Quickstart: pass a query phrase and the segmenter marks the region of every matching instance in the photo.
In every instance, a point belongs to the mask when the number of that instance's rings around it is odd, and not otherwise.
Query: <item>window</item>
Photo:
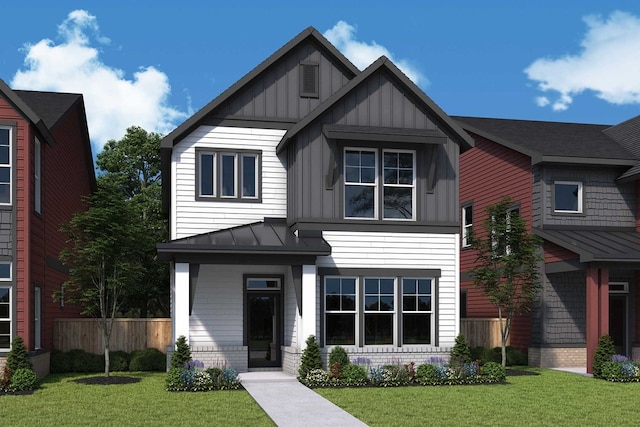
[[[628,282],[609,282],[609,293],[628,293],[629,291],[629,287]]]
[[[559,181],[554,181],[554,212],[563,213],[583,213],[583,195],[582,184],[581,182]]]
[[[364,306],[365,316],[364,320],[365,330],[365,345],[388,344],[394,344],[394,314],[395,310],[394,297],[395,279],[391,278],[364,278]]]
[[[416,185],[415,162],[415,151],[383,150],[381,162],[378,162],[378,150],[347,148],[344,154],[344,212],[345,218],[361,219],[375,219],[382,218],[388,220],[410,220],[414,218]],[[382,207],[379,206],[378,200],[382,200]],[[382,169],[377,165],[381,163]]]
[[[495,217],[492,216],[492,222],[493,226],[491,231],[492,249],[497,256],[509,255],[511,253],[510,238],[511,224],[512,218],[519,217],[520,213],[520,209],[517,205],[506,210],[506,215],[504,225],[504,231],[498,231],[502,229],[502,225],[495,224]]]
[[[432,319],[432,279],[424,279],[402,278],[403,305],[402,309],[403,341],[404,344],[431,344],[432,328],[433,324]]]
[[[248,278],[246,281],[246,285],[247,289],[252,290],[280,290],[281,286],[280,279],[276,278]]]
[[[301,63],[299,68],[300,80],[300,97],[318,98],[319,94],[319,64],[309,62],[307,63]]]
[[[6,350],[10,349],[11,341],[11,324],[12,320],[11,299],[11,286],[3,284],[1,283],[11,281],[11,262],[0,262],[0,350]]]
[[[252,152],[238,152],[197,150],[197,191],[196,198],[200,200],[230,200],[255,201],[259,200],[260,153]]]
[[[462,246],[463,248],[471,246],[470,238],[470,234],[472,230],[473,222],[473,205],[469,205],[462,208]]]
[[[325,336],[326,344],[331,345],[355,345],[356,308],[356,278],[348,277],[327,277],[325,280]]]
[[[34,208],[37,213],[41,213],[41,190],[42,186],[41,181],[41,145],[40,141],[36,137],[34,147],[34,199]]]
[[[12,129],[8,127],[0,127],[0,204],[4,204],[6,205],[11,204],[11,174],[11,149]]]
[[[419,345],[434,344],[435,328],[433,299],[436,279],[420,277],[413,278],[405,277],[369,277],[365,276],[349,277],[325,276],[324,281],[325,341],[326,345]]]

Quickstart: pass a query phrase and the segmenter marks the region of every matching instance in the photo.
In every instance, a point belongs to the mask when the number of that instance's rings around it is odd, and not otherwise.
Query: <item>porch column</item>
[[[179,336],[184,335],[189,342],[189,289],[190,276],[189,263],[175,263],[175,277],[173,293],[173,299],[174,303],[173,312],[174,317],[173,324],[173,336],[174,344]]]
[[[317,278],[317,270],[315,265],[302,265],[302,312],[300,330],[301,332],[300,337],[299,348],[304,349],[306,345],[305,343],[307,338],[311,335],[317,336],[316,326],[317,322],[316,294]]]
[[[608,269],[601,269],[588,267],[586,271],[586,339],[587,361],[587,372],[592,374],[593,364],[593,360],[598,344],[599,338],[603,335],[609,333],[609,273]]]

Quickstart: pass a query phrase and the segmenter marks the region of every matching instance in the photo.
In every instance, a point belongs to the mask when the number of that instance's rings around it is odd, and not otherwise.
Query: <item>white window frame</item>
[[[379,168],[378,150],[374,149],[358,147],[345,147],[343,154],[344,154],[343,171],[344,183],[345,191],[347,186],[362,186],[373,187],[374,199],[373,216],[371,217],[347,216],[346,190],[343,196],[343,214],[345,219],[372,220],[377,220],[379,217],[379,175],[380,177]],[[347,181],[347,168],[346,155],[348,151],[356,151],[361,153],[366,152],[374,153],[374,183],[350,182]]]
[[[34,209],[36,213],[40,214],[42,207],[42,184],[41,180],[42,168],[42,149],[40,141],[35,137],[34,148]]]
[[[13,149],[13,127],[9,126],[0,126],[0,129],[8,130],[8,147],[9,151],[8,156],[8,164],[0,164],[0,168],[9,168],[9,182],[7,183],[9,187],[9,202],[0,202],[0,205],[4,206],[8,206],[12,205],[13,201],[13,157],[12,153]]]
[[[583,183],[578,181],[566,181],[558,180],[553,182],[553,205],[554,213],[562,213],[579,214],[583,213]],[[577,210],[565,210],[556,208],[556,185],[576,185],[578,190],[577,199]]]
[[[434,312],[435,300],[434,296],[435,284],[436,283],[434,278],[426,277],[402,277],[398,288],[401,294],[400,300],[402,303],[402,308],[400,312],[403,317],[403,328],[401,332],[401,336],[397,339],[402,342],[402,345],[434,345],[435,331],[435,319]],[[404,343],[404,314],[419,314],[430,318],[430,332],[429,330],[430,338],[428,344],[422,343]],[[416,288],[416,293],[407,294],[409,295],[418,297],[422,295],[429,295],[430,299],[430,305],[431,309],[428,311],[421,311],[417,309],[411,310],[406,310],[404,306],[404,280],[430,280],[430,293],[428,294],[420,293],[418,285]]]
[[[462,221],[462,247],[465,248],[472,246],[469,237],[471,231],[473,227],[473,205],[469,204],[462,207],[462,211],[461,215]],[[472,221],[467,223],[467,209],[471,209],[471,213]]]
[[[393,277],[364,276],[363,281],[363,301],[362,316],[363,322],[362,327],[364,332],[363,343],[364,347],[379,346],[397,346],[399,341],[398,332],[398,318],[397,314],[399,305],[398,304],[398,277]],[[368,310],[366,306],[366,297],[375,295],[377,294],[366,294],[366,279],[377,280],[393,280],[393,307],[391,311],[375,310]],[[392,344],[370,344],[366,342],[366,329],[367,315],[380,315],[380,314],[392,316]],[[382,296],[390,295],[380,293],[380,289],[378,289],[377,297],[378,297],[379,302]]]
[[[8,289],[9,300],[8,307],[9,305],[8,318],[4,318],[0,321],[9,323],[9,346],[6,348],[0,346],[0,350],[10,350],[11,345],[13,338],[13,315],[12,317],[13,309],[13,286],[11,286],[12,276],[12,263],[9,261],[0,261],[0,264],[9,266],[9,271],[8,277],[0,277],[0,288]]]
[[[360,293],[359,278],[352,276],[325,276],[323,281],[324,315],[324,342],[328,345],[352,345],[357,346],[360,340],[359,334],[360,330],[359,326],[360,318],[359,314],[361,310],[360,299]],[[341,310],[327,310],[326,305],[327,293],[326,288],[328,279],[337,279],[341,280],[341,291],[340,295],[342,298],[342,280],[350,279],[355,281],[355,310],[342,310],[342,300],[341,302]],[[328,344],[327,335],[327,316],[332,314],[348,314],[354,316],[354,342],[351,344]],[[350,295],[349,293],[344,295]]]
[[[412,150],[384,149],[382,152],[382,158],[380,162],[380,170],[378,171],[382,188],[381,217],[387,221],[402,221],[415,220],[416,212],[416,151]],[[413,175],[411,184],[386,184],[384,181],[384,155],[388,153],[396,153],[398,154],[403,153],[412,155],[412,173]],[[384,216],[384,191],[386,187],[393,188],[411,188],[412,208],[412,214],[410,218],[394,218],[390,217],[388,218]]]

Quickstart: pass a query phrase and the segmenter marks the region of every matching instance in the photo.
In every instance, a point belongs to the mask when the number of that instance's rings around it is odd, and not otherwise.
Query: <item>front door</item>
[[[614,343],[616,354],[627,355],[626,337],[627,335],[626,321],[627,317],[627,296],[618,294],[610,294],[609,303],[609,333]]]
[[[249,358],[248,365],[250,368],[261,367],[276,367],[281,366],[281,356],[280,351],[282,331],[280,311],[280,292],[262,292],[248,291],[247,296],[247,335]]]

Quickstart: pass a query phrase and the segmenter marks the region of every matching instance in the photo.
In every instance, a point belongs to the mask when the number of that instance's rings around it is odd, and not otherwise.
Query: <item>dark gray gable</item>
[[[170,148],[199,125],[217,123],[224,119],[268,122],[273,121],[275,127],[287,126],[286,121],[292,124],[308,113],[360,72],[351,62],[332,45],[313,27],[309,27],[282,47],[263,62],[187,120],[164,138],[161,143],[162,148]],[[299,97],[299,66],[301,62],[319,64],[319,98]]]
[[[473,146],[473,140],[426,95],[389,60],[383,56],[329,98],[319,107],[289,129],[278,146],[277,151],[282,152],[297,135],[317,120],[324,124],[335,124],[359,127],[368,127],[371,133],[377,127],[383,129],[395,128],[402,129],[418,129],[444,132],[440,136],[448,136],[462,147],[463,151]]]

